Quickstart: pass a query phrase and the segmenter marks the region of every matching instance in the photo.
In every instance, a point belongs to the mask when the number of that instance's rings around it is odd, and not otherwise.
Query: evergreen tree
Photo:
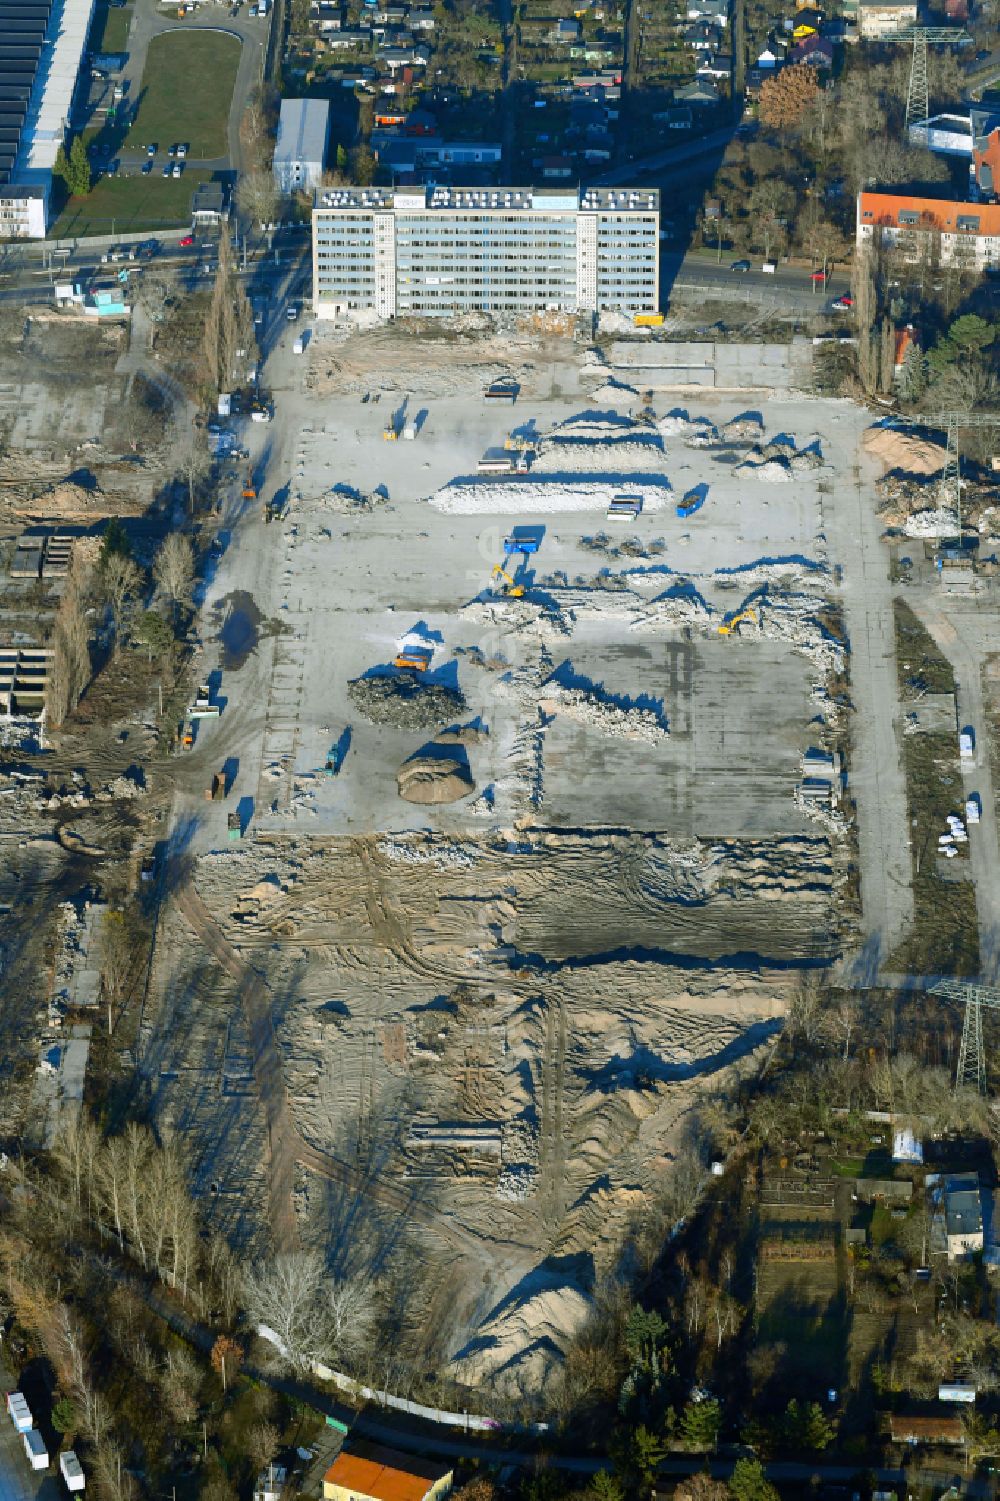
[[[69,157],[69,174],[66,180],[70,193],[75,196],[86,196],[91,190],[92,184],[91,171],[82,137],[78,135],[73,140]]]
[[[757,1459],[742,1458],[736,1462],[729,1484],[730,1492],[736,1501],[780,1501],[779,1495],[776,1489],[766,1478],[761,1464]]]
[[[714,1450],[717,1444],[721,1420],[721,1411],[719,1402],[715,1399],[707,1399],[697,1402],[691,1402],[685,1407],[681,1421],[681,1433],[685,1442],[695,1448],[705,1450]]]

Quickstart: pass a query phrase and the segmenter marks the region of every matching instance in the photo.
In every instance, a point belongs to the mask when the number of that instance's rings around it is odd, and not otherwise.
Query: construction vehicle
[[[254,481],[252,466],[248,466],[242,492],[242,498],[254,501],[257,497],[257,492]]]
[[[759,625],[759,617],[753,608],[748,607],[740,611],[718,626],[718,633],[723,636],[731,635],[741,623],[748,620]]]
[[[243,831],[240,816],[238,812],[232,812],[227,817],[227,831],[228,839],[232,841],[242,839],[243,835]]]
[[[269,524],[280,516],[280,508],[278,504],[272,501],[265,504],[263,511],[265,523]]]
[[[607,520],[636,520],[640,516],[643,505],[642,496],[617,495],[611,500],[607,512]]]
[[[393,662],[394,667],[400,670],[406,670],[418,672],[423,672],[428,669],[431,659],[430,653],[419,649],[405,648],[399,651]]]
[[[492,578],[501,580],[506,586],[501,588],[505,596],[513,598],[519,598],[524,596],[526,592],[525,587],[517,582],[499,563],[492,570]]]
[[[189,722],[184,722],[179,729],[179,745],[182,750],[188,750],[192,748],[194,743],[194,726]]]
[[[210,787],[205,790],[205,799],[212,801],[224,800],[226,792],[226,780],[224,772],[218,772],[213,775]]]
[[[383,437],[384,441],[395,442],[398,438],[398,434],[394,420],[390,420],[385,426],[383,430]]]

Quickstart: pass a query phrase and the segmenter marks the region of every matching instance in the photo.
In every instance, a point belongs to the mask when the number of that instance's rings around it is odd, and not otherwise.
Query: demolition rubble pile
[[[403,675],[378,675],[352,680],[348,686],[348,693],[354,707],[371,723],[406,730],[421,730],[432,729],[459,715],[466,705],[462,693],[438,683],[423,683]]]

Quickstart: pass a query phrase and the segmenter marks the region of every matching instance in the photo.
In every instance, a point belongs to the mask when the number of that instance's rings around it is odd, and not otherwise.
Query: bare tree
[[[83,583],[81,570],[74,558],[56,615],[50,640],[51,656],[46,687],[46,707],[50,719],[55,726],[62,724],[66,715],[75,708],[90,679],[89,633],[83,603]]]
[[[145,310],[153,323],[162,323],[167,307],[173,302],[174,292],[172,284],[165,276],[147,271],[138,283],[135,295],[137,300]]]
[[[153,577],[159,591],[170,603],[175,623],[180,610],[190,603],[194,576],[194,555],[190,540],[181,532],[172,532],[166,537],[157,554],[153,566]]]
[[[119,553],[111,553],[104,561],[101,568],[101,580],[106,600],[111,609],[116,641],[116,650],[127,639],[129,623],[142,583],[142,571],[132,560]]]
[[[285,1358],[296,1370],[308,1370],[313,1364],[361,1348],[369,1340],[374,1321],[374,1294],[357,1278],[339,1284],[330,1278],[318,1251],[280,1255],[250,1268],[244,1275],[244,1299],[251,1321],[268,1328],[276,1335]]]
[[[237,188],[237,203],[240,214],[248,222],[263,226],[273,222],[278,204],[278,195],[272,172],[265,166],[252,168],[241,176]]]
[[[108,1010],[108,1029],[110,1034],[113,1026],[113,1009],[122,1005],[134,963],[134,946],[130,937],[124,913],[119,910],[109,910],[103,916],[98,935],[100,974],[102,987]]]

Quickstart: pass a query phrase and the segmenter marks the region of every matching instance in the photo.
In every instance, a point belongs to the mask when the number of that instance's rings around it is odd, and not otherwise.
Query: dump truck
[[[538,535],[528,534],[524,535],[512,535],[504,539],[503,547],[506,557],[519,552],[528,555],[534,554],[539,551],[541,539]]]
[[[194,743],[194,728],[192,723],[189,721],[184,723],[179,727],[178,736],[178,742],[181,749],[186,750],[191,749]]]
[[[218,772],[213,775],[211,785],[205,790],[205,799],[213,801],[224,800],[226,792],[226,781],[224,772]]]
[[[484,394],[486,400],[507,400],[513,405],[516,401],[519,389],[517,382],[500,380],[492,383],[487,388]]]
[[[248,467],[245,478],[242,493],[242,498],[253,500],[257,498],[257,492],[254,480],[252,467]]]

